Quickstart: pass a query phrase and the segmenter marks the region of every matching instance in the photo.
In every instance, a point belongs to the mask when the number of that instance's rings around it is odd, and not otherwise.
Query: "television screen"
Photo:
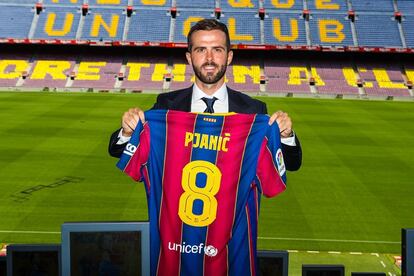
[[[288,251],[262,251],[258,250],[258,258],[259,276],[288,276]]]
[[[414,275],[414,228],[405,228],[407,229],[402,229],[402,246],[401,244],[402,250],[402,276],[407,276]]]
[[[87,275],[93,276],[108,275],[149,275],[149,226],[147,222],[81,222],[79,223],[63,223],[62,228],[62,275],[80,276]]]
[[[302,265],[302,276],[344,276],[345,274],[345,269],[343,265]]]
[[[7,275],[60,275],[60,245],[26,244],[11,244],[7,246]]]

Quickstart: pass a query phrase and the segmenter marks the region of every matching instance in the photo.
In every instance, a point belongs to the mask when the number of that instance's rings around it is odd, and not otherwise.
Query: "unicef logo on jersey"
[[[130,143],[128,143],[124,151],[124,153],[130,156],[134,156],[133,155],[135,152],[137,148],[137,147]]]
[[[175,251],[188,254],[200,254],[204,253],[206,255],[210,257],[215,257],[218,253],[218,249],[212,245],[206,245],[206,246],[202,243],[195,245],[186,244],[185,242],[179,243],[168,242],[168,249],[171,251]]]
[[[217,255],[218,251],[218,249],[211,245],[209,245],[205,247],[204,250],[205,255],[212,257],[215,257]]]

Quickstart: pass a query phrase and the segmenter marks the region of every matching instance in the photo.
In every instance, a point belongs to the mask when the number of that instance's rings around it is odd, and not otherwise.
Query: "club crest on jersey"
[[[185,137],[185,147],[192,146],[190,147],[196,148],[227,152],[228,150],[228,143],[230,140],[231,133],[224,133],[224,137],[220,136],[194,132],[194,133],[190,132],[186,132]]]
[[[281,149],[278,149],[276,153],[276,162],[278,169],[280,175],[283,175],[285,173],[286,169],[283,157],[283,154]]]

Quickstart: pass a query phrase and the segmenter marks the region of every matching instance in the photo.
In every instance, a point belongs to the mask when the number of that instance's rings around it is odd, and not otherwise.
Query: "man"
[[[265,103],[233,90],[225,85],[225,74],[227,67],[232,61],[233,53],[230,49],[230,39],[226,25],[213,19],[206,19],[200,21],[192,27],[188,35],[188,51],[186,55],[187,61],[193,68],[195,75],[195,84],[188,88],[158,95],[157,100],[152,109],[166,109],[193,112],[201,112],[205,111],[223,113],[232,112],[253,114],[251,113],[267,114],[267,108]],[[292,129],[292,122],[287,113],[278,110],[269,118],[269,124],[277,123],[279,127],[286,169],[292,171],[298,170],[301,166],[302,154],[299,141]],[[120,157],[139,120],[145,121],[144,112],[138,108],[132,108],[123,114],[121,128],[112,134],[109,145],[109,152],[111,156]],[[207,105],[208,100],[212,102],[210,109]]]

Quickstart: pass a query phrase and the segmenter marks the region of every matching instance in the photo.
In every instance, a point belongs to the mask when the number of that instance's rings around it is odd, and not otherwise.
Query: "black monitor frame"
[[[257,254],[259,270],[260,270],[260,259],[282,259],[282,276],[288,276],[289,255],[288,251],[270,250],[258,250]]]
[[[23,252],[33,253],[38,252],[55,252],[58,254],[57,257],[57,266],[60,274],[61,270],[61,248],[60,244],[9,244],[7,247],[7,253],[6,257],[7,261],[7,276],[16,275],[17,271],[13,271],[14,269],[13,265],[15,261],[15,258],[14,253]]]
[[[414,228],[403,228],[401,232],[401,255],[402,259],[401,268],[402,276],[408,276],[413,275],[414,271]]]
[[[339,273],[338,276],[345,276],[345,269],[344,265],[340,264],[325,264],[327,265],[321,264],[303,264],[302,267],[302,276],[307,276],[311,275],[312,272],[326,273],[333,272]],[[329,276],[329,274],[320,274],[324,276]]]
[[[150,247],[149,236],[149,222],[69,222],[62,224],[62,276],[71,276],[71,250],[70,246],[71,242],[71,234],[82,233],[88,233],[92,232],[96,233],[113,232],[141,232],[141,275],[149,275],[150,271],[150,255],[149,251]]]

